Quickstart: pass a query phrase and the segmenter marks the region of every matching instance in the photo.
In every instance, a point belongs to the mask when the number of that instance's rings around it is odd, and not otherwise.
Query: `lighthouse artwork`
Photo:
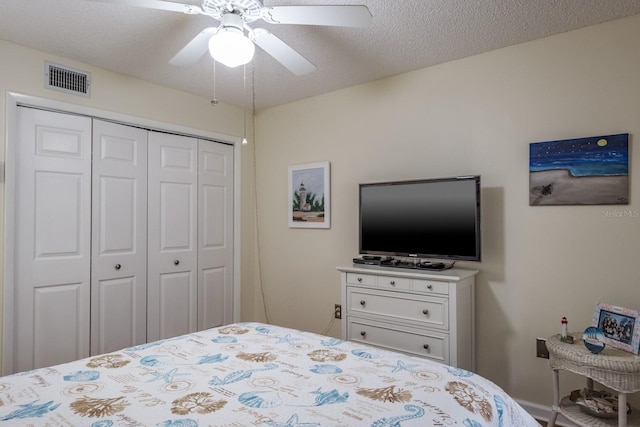
[[[304,187],[304,183],[302,182],[299,189],[298,194],[298,206],[300,211],[307,212],[311,211],[311,206],[309,202],[307,202],[306,197],[306,188]]]
[[[291,166],[289,168],[289,227],[298,228],[330,228],[329,175],[329,162],[315,163]]]

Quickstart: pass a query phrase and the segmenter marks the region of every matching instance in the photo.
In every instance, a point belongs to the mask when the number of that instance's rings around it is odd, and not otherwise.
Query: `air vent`
[[[53,63],[49,62],[45,62],[45,86],[46,88],[63,92],[88,97],[90,97],[90,73]]]

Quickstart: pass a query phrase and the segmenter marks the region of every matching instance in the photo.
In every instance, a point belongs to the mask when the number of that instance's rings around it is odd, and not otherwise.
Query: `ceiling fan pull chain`
[[[247,65],[245,63],[243,66],[243,106],[242,104],[243,112],[243,135],[242,144],[245,145],[248,143],[246,136],[246,116],[247,112],[246,99],[246,69]]]
[[[214,60],[213,63],[213,99],[211,100],[211,104],[212,106],[216,106],[218,105],[218,101],[216,97],[216,62],[218,62]]]

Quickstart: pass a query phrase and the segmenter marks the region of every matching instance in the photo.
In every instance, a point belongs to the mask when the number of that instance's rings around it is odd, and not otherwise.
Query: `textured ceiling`
[[[264,0],[265,6],[310,4],[366,4],[373,16],[372,27],[363,29],[292,25],[272,25],[259,21],[252,24],[253,28],[266,28],[291,46],[317,66],[317,71],[305,76],[295,76],[259,48],[247,69],[246,94],[243,98],[243,67],[229,69],[219,64],[215,68],[215,97],[218,101],[238,106],[255,104],[257,110],[504,47],[639,13],[640,0],[305,0]],[[204,28],[219,24],[210,17],[80,0],[0,0],[0,38],[8,41],[210,98],[214,98],[214,62],[207,54],[194,66],[180,68],[167,62],[190,40]],[[184,3],[199,4],[199,0],[185,0]]]

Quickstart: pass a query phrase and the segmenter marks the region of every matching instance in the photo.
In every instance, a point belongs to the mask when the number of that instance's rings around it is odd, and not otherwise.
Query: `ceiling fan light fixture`
[[[242,18],[233,14],[226,14],[222,20],[222,25],[219,31],[210,38],[209,43],[209,50],[212,57],[217,61],[231,68],[246,64],[252,60],[255,50],[255,45],[249,38],[245,36],[242,27]]]

